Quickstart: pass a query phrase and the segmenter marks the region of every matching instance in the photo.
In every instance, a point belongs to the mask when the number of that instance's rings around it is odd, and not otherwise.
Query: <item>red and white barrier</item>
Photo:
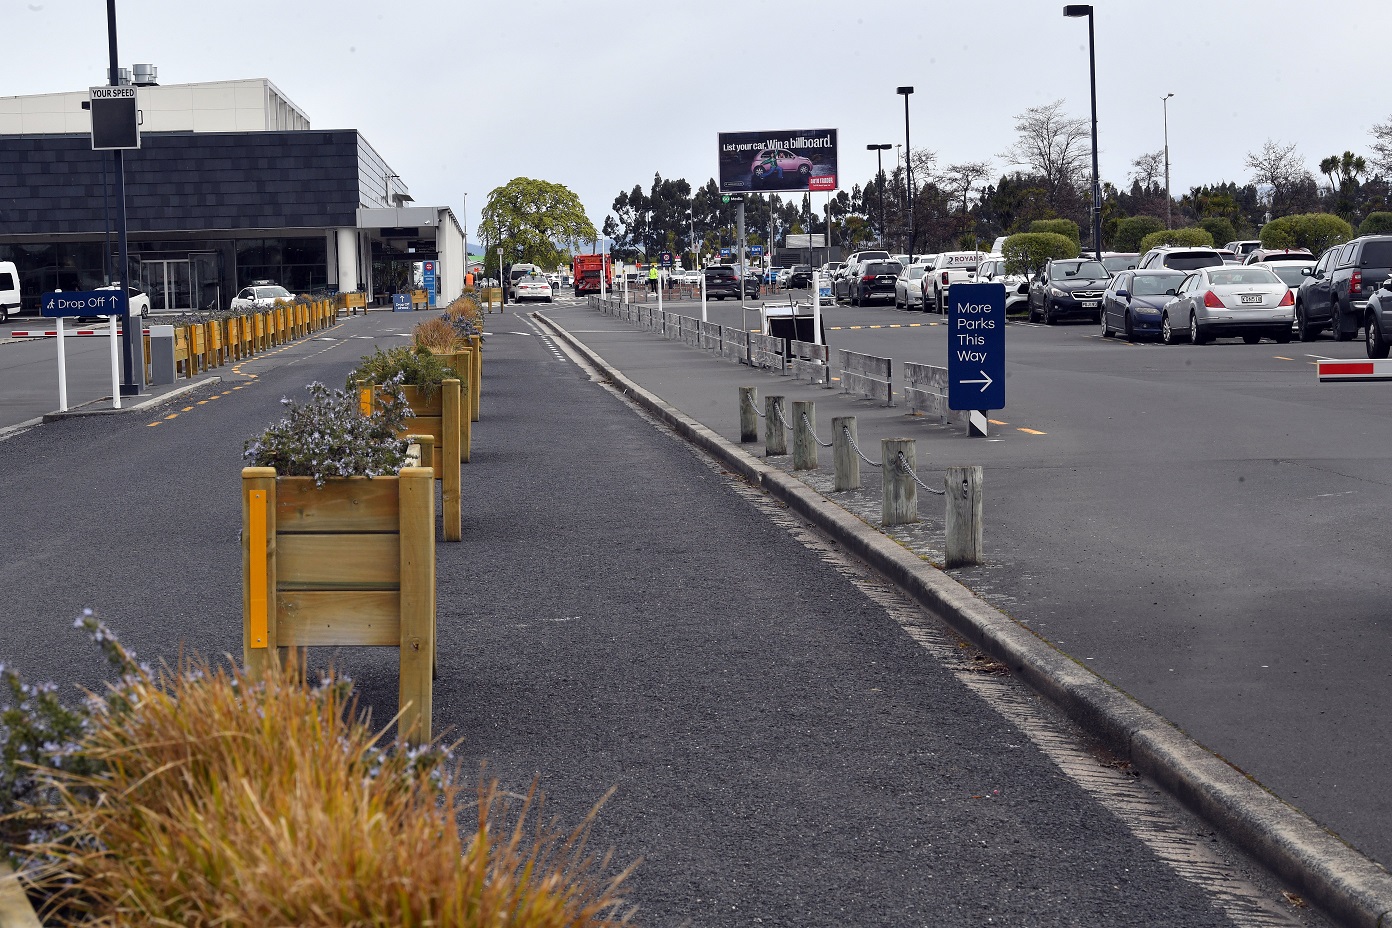
[[[17,330],[9,333],[9,337],[16,338],[57,337],[57,330]],[[64,334],[68,337],[79,336],[106,336],[110,332],[106,329],[96,330],[82,329],[66,330]],[[117,327],[117,336],[124,335],[123,329]],[[142,330],[142,334],[149,335],[151,330],[147,328]]]
[[[1392,359],[1378,360],[1344,360],[1322,359],[1317,361],[1317,374],[1319,382],[1368,381],[1392,381]]]

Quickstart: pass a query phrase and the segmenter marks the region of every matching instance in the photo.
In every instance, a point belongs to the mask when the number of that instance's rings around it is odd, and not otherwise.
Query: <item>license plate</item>
[[[1241,303],[1244,305],[1253,304],[1260,305],[1264,299],[1262,294],[1241,294]]]
[[[1082,301],[1081,306],[1085,309],[1091,309],[1099,307],[1099,301],[1092,300],[1094,301]]]

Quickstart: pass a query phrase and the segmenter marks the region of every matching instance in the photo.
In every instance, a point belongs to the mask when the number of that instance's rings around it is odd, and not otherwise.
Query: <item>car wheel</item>
[[[1331,308],[1331,328],[1333,337],[1335,341],[1341,342],[1350,341],[1356,332],[1346,332],[1342,325],[1339,305],[1336,301]]]
[[[1260,343],[1262,335],[1258,334],[1249,333],[1242,336],[1242,340],[1249,345],[1254,345]]]
[[[1180,340],[1178,332],[1172,327],[1169,315],[1167,313],[1162,317],[1161,338],[1164,345],[1173,345],[1178,344]]]
[[[1307,342],[1315,340],[1318,336],[1318,329],[1311,327],[1308,323],[1303,303],[1297,300],[1295,310],[1295,332],[1300,341]]]
[[[1043,318],[1044,324],[1050,326],[1055,325],[1058,321],[1055,314],[1052,301],[1046,298],[1043,311]]]
[[[1124,330],[1125,336],[1128,342],[1132,342],[1136,341],[1133,326],[1132,318],[1129,311],[1125,314],[1124,321]]]
[[[1374,313],[1369,312],[1366,322],[1365,344],[1367,356],[1372,359],[1383,359],[1389,357],[1389,345],[1382,333]]]
[[[896,291],[894,301],[894,306],[897,310],[903,308],[903,305],[900,300],[897,289]]]
[[[1028,304],[1028,321],[1033,324],[1038,322],[1038,315],[1032,303]]]
[[[1277,344],[1289,344],[1293,336],[1292,332],[1288,329],[1284,328],[1274,332],[1271,336]]]
[[[1112,337],[1113,333],[1108,320],[1105,308],[1100,314],[1100,325],[1101,335],[1104,339]]]
[[[1198,322],[1196,313],[1191,312],[1189,322],[1189,340],[1192,345],[1202,345],[1208,340],[1207,336],[1202,327]]]

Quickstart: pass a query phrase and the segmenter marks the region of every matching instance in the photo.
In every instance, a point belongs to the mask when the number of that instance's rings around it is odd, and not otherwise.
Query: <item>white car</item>
[[[132,287],[127,289],[129,308],[132,315],[137,315],[143,319],[147,317],[151,308],[150,300],[147,294],[136,288]],[[106,316],[82,316],[77,318],[77,322],[103,320]],[[113,291],[118,289],[120,282],[95,289],[99,291]]]
[[[935,311],[945,314],[950,287],[955,282],[974,282],[978,266],[988,255],[978,251],[944,252],[937,255],[930,271],[923,277],[923,306],[926,311]]]
[[[894,304],[896,308],[911,309],[922,308],[923,298],[922,278],[929,268],[929,264],[915,263],[904,268],[896,280]]]
[[[1028,276],[1021,274],[1006,274],[1006,259],[999,255],[992,255],[983,260],[977,270],[976,283],[999,283],[1005,285],[1007,315],[1016,306],[1022,304],[1027,308],[1029,297]]]
[[[516,281],[514,285],[514,301],[520,303],[530,300],[543,300],[549,303],[553,301],[553,292],[551,284],[543,274],[529,274]]]
[[[235,312],[241,310],[246,311],[273,308],[278,300],[293,301],[295,296],[283,287],[267,282],[259,282],[241,290],[231,301],[230,309]]]

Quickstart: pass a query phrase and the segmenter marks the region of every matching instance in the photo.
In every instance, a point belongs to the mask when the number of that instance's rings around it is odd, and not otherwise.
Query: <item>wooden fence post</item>
[[[915,441],[911,439],[881,439],[883,488],[882,501],[882,525],[888,526],[918,522],[917,487],[912,476],[916,463]],[[898,462],[901,453],[905,459],[903,466]]]
[[[400,489],[400,643],[398,732],[407,742],[418,745],[430,742],[433,707],[432,680],[435,665],[436,631],[434,516],[434,474],[429,468],[403,468],[399,473]]]
[[[469,336],[469,340],[474,350],[472,369],[473,380],[469,389],[470,412],[472,421],[480,421],[481,375],[483,357],[482,346],[482,337],[478,335]]]
[[[857,489],[861,488],[860,460],[852,445],[852,439],[858,439],[855,416],[844,416],[832,418],[834,469],[834,490],[841,491]]]
[[[243,523],[241,537],[244,603],[243,642],[244,664],[253,675],[261,675],[274,668],[278,659],[276,647],[276,489],[275,468],[243,468],[242,479]]]
[[[441,468],[443,519],[443,535],[445,541],[462,541],[462,477],[460,465],[461,419],[467,417],[467,412],[461,408],[461,382],[457,379],[452,378],[442,381]]]
[[[758,435],[757,392],[757,387],[747,386],[740,386],[739,391],[739,402],[740,442],[745,443],[757,441]]]
[[[983,559],[982,495],[983,468],[979,466],[955,466],[947,469],[944,479],[946,508],[945,517],[945,566],[949,568],[981,564]]]
[[[476,390],[473,380],[473,369],[476,365],[478,354],[473,348],[459,351],[456,355],[463,370],[457,371],[461,382],[461,389],[467,390],[468,400],[472,410],[472,397]],[[472,414],[465,415],[461,408],[460,423],[460,463],[470,462],[471,452]]]
[[[793,444],[792,453],[794,470],[815,470],[818,465],[818,449],[815,432],[815,404],[811,401],[792,401],[793,419]]]
[[[765,396],[765,456],[771,456],[787,454],[787,447],[786,434],[781,415],[783,396]]]

